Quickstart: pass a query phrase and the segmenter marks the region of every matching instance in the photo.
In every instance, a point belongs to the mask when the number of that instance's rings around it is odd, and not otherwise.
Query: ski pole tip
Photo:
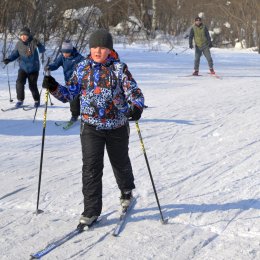
[[[169,218],[165,218],[167,219],[161,219],[161,223],[164,225],[169,223],[168,222]]]
[[[36,216],[39,214],[43,213],[45,211],[38,209],[33,213],[37,215]]]

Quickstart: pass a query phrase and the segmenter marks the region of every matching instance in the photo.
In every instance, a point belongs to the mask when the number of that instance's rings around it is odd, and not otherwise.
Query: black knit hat
[[[197,21],[201,21],[202,19],[202,18],[198,16],[193,20]]]
[[[107,30],[103,29],[98,29],[98,30],[94,32],[90,35],[89,42],[89,48],[102,47],[108,48],[108,49],[112,50],[113,48],[113,41],[112,36]]]
[[[30,32],[31,33],[29,28],[27,27],[26,27],[22,28],[22,30],[20,32],[20,36],[23,35],[25,35],[30,36]]]

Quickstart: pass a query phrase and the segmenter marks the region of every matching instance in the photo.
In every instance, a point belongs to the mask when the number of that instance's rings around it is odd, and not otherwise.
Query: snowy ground
[[[139,46],[132,46],[125,49],[120,45],[116,48],[144,92],[149,108],[145,110],[139,123],[164,216],[169,218],[169,224],[161,225],[159,213],[135,126],[131,123],[130,153],[136,181],[138,201],[120,237],[116,238],[110,235],[117,220],[119,205],[119,194],[107,156],[106,155],[103,182],[103,211],[108,213],[106,220],[94,230],[80,235],[48,254],[44,259],[173,259],[177,260],[196,259],[260,259],[260,83],[260,59],[258,54],[247,51],[241,52],[230,50],[212,50],[216,70],[222,79],[209,76],[204,56],[201,65],[201,77],[186,77],[192,72],[194,52],[189,50],[176,56],[183,48],[175,49],[167,54],[168,49],[162,47],[161,51],[153,52]],[[70,115],[68,106],[53,99],[54,106],[48,108],[47,122],[40,203],[40,208],[45,212],[37,216],[33,214],[36,206],[41,146],[43,109],[39,109],[36,122],[32,123],[34,111],[20,111],[0,112],[0,163],[1,167],[0,212],[0,245],[1,259],[28,259],[30,254],[41,249],[49,243],[73,230],[77,224],[83,208],[81,189],[81,151],[79,137],[79,125],[66,132],[53,123],[68,119]],[[0,96],[1,108],[10,107],[6,71],[0,68]],[[10,63],[9,70],[13,98],[15,95],[15,84],[17,69]],[[52,73],[59,81],[63,80],[62,70]],[[26,104],[33,103],[28,89],[26,95]],[[42,73],[38,82],[42,82]]]

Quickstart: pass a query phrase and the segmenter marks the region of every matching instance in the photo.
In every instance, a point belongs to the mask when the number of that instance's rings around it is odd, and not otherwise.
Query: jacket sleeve
[[[136,82],[128,69],[127,65],[124,65],[123,73],[122,78],[122,86],[125,93],[126,98],[129,103],[134,105],[140,108],[141,110],[144,106],[144,97],[141,90],[138,86]]]
[[[193,45],[194,31],[193,26],[190,31],[189,38],[189,46],[192,46]]]
[[[37,46],[39,53],[44,53],[46,51],[45,47],[42,43],[37,40],[36,39],[37,43]]]
[[[49,70],[53,71],[58,69],[59,67],[63,65],[62,56],[63,55],[59,55],[57,59],[54,60],[54,62],[48,65]]]
[[[205,26],[205,35],[209,44],[211,44],[211,38],[209,34],[208,28]]]
[[[59,84],[56,90],[51,92],[52,95],[59,100],[64,103],[69,102],[75,99],[80,93],[81,92],[80,79],[79,75],[82,68],[78,68],[78,66],[74,71],[72,76],[70,80],[67,82],[65,86],[61,86],[63,85]]]
[[[12,61],[16,60],[20,55],[17,48],[15,48],[8,57],[9,60]]]

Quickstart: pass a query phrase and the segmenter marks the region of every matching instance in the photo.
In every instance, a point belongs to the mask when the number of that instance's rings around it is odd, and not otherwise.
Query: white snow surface
[[[169,219],[168,224],[161,225],[160,216],[140,142],[134,123],[130,124],[131,130],[129,150],[135,178],[137,202],[119,237],[113,237],[112,232],[118,218],[119,210],[119,193],[107,155],[105,154],[103,185],[103,211],[108,216],[93,230],[85,232],[67,242],[42,258],[47,259],[170,259],[178,260],[195,259],[260,259],[260,78],[260,59],[258,54],[247,51],[211,49],[216,71],[221,79],[209,75],[205,57],[201,61],[200,77],[189,77],[193,70],[194,50],[183,51],[184,47],[177,47],[167,54],[169,47],[161,46],[160,51],[153,52],[144,46],[136,45],[126,46],[116,45],[115,49],[119,52],[122,61],[126,62],[144,94],[148,108],[144,112],[139,124],[164,217]],[[0,244],[1,260],[12,259],[29,259],[30,254],[38,251],[73,230],[77,225],[83,206],[81,175],[82,160],[78,125],[66,132],[53,122],[66,120],[70,118],[69,106],[60,102],[52,97],[53,106],[48,107],[39,208],[45,213],[35,215],[39,174],[43,126],[44,107],[39,108],[35,123],[33,123],[34,110],[28,111],[19,110],[6,112],[0,111],[0,176],[1,180],[0,199]],[[7,70],[1,67],[0,72],[0,96],[1,108],[10,107],[7,79]],[[17,68],[13,63],[8,65],[12,96],[15,103],[15,84],[17,73]],[[51,74],[60,82],[63,82],[63,73],[61,69]],[[34,102],[26,85],[26,105]],[[43,74],[40,70],[39,85],[41,85]],[[44,94],[41,99],[44,104]]]

